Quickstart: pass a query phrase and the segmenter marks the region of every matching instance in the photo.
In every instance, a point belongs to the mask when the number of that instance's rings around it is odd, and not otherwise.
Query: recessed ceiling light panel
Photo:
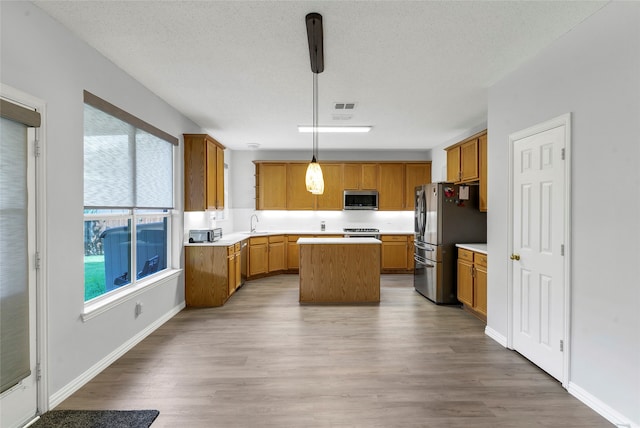
[[[317,126],[317,133],[365,133],[371,130],[372,126]],[[301,133],[309,133],[313,132],[313,126],[304,126],[300,125],[297,130]]]

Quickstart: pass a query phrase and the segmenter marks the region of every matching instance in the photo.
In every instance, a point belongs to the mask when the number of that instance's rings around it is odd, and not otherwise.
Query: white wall
[[[506,337],[507,325],[508,244],[507,239],[508,143],[509,134],[568,112],[572,112],[572,240],[570,244],[572,269],[570,390],[581,391],[598,406],[629,423],[640,426],[640,285],[638,278],[638,265],[640,261],[640,105],[640,2],[613,2],[567,34],[531,61],[492,87],[489,92],[489,133],[488,154],[489,178],[488,249],[491,259],[488,275],[488,327]]]
[[[177,137],[184,133],[198,133],[202,130],[84,43],[78,39],[32,4],[25,2],[0,2],[1,16],[1,78],[3,83],[45,101],[47,105],[45,136],[46,200],[46,239],[45,260],[48,270],[46,285],[48,289],[49,397],[57,394],[111,353],[184,302],[184,287],[182,277],[145,292],[135,300],[126,302],[86,322],[80,319],[84,304],[83,247],[83,90],[87,90]],[[182,215],[176,215],[175,222],[172,266],[178,268],[182,265]],[[176,160],[176,185],[175,194],[178,209],[182,209],[182,145]],[[134,318],[134,307],[136,300],[144,304],[144,313]]]

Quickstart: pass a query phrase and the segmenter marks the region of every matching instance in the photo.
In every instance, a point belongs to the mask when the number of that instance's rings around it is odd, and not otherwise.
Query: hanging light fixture
[[[317,85],[318,74],[324,70],[322,16],[317,13],[308,13],[305,18],[306,22],[311,68],[313,75],[313,132],[312,159],[308,166],[305,179],[307,191],[316,194],[323,194],[324,190],[324,181],[322,171],[317,159],[318,137],[318,83]]]

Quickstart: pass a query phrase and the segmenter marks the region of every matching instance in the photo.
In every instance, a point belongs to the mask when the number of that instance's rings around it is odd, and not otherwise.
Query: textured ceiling
[[[260,144],[260,149],[310,149],[311,135],[297,133],[297,125],[312,123],[312,82],[304,18],[309,11],[323,14],[325,71],[319,75],[319,124],[373,125],[369,134],[322,134],[319,140],[320,149],[427,149],[451,139],[487,121],[487,88],[605,5],[601,2],[559,1],[243,1],[38,1],[34,2],[117,65],[206,130],[228,148],[243,150],[250,144]],[[358,103],[349,120],[334,118],[334,102]]]

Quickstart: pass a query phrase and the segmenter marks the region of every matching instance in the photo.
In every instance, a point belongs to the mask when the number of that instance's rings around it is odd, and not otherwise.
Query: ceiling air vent
[[[335,103],[334,104],[334,110],[337,112],[350,112],[354,110],[356,106],[356,103],[352,102],[337,102]]]

